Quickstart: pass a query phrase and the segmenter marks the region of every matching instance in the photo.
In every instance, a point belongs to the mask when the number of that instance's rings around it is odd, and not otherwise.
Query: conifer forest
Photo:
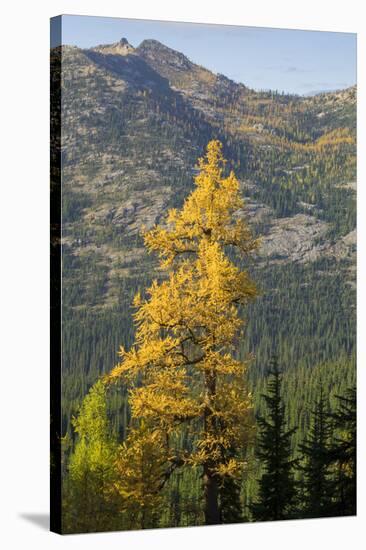
[[[50,469],[61,468],[61,531],[72,533],[347,516],[356,514],[356,87],[306,96],[254,90],[194,63],[185,55],[151,38],[134,47],[124,40],[87,49],[68,45],[51,49],[51,131],[60,137],[51,146],[51,205],[61,216],[60,241],[51,245],[60,252],[62,284],[61,350],[61,418],[54,436]]]

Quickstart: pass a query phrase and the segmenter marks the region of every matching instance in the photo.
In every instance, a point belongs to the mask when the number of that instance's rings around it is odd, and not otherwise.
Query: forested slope
[[[136,50],[123,39],[120,43],[84,50],[66,46],[51,52],[54,63],[62,53],[62,171],[63,373],[63,431],[73,437],[70,420],[88,389],[101,373],[109,372],[117,360],[116,352],[122,343],[127,349],[134,339],[131,302],[135,292],[148,286],[154,277],[160,277],[155,258],[146,254],[139,231],[162,221],[169,206],[180,206],[193,187],[192,177],[196,172],[195,163],[209,139],[218,138],[223,142],[225,156],[239,179],[246,206],[237,216],[247,216],[254,233],[261,236],[261,246],[249,267],[261,295],[246,312],[247,328],[236,349],[240,358],[252,354],[250,378],[254,388],[262,388],[270,357],[275,352],[283,368],[287,371],[285,381],[291,386],[289,408],[291,419],[298,417],[303,430],[308,422],[308,414],[302,404],[309,392],[315,396],[311,381],[322,365],[328,365],[324,383],[333,393],[343,389],[346,379],[353,380],[353,374],[339,375],[345,367],[354,373],[355,333],[356,159],[356,88],[306,98],[269,92],[257,92],[198,66],[184,56],[155,41],[145,40]],[[124,388],[119,388],[111,400],[111,417],[116,430],[123,436],[129,416]]]

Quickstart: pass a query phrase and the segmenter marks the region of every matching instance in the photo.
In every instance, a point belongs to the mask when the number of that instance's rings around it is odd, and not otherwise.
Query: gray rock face
[[[282,218],[273,220],[269,234],[263,237],[259,256],[269,258],[276,263],[282,263],[291,261],[296,262],[301,262],[312,261],[316,259],[320,251],[317,245],[320,240],[324,239],[328,228],[328,224],[318,220],[315,217],[303,214],[299,214],[289,218]]]
[[[158,194],[153,191],[145,191],[138,194],[134,194],[130,199],[126,200],[119,206],[111,206],[107,203],[87,214],[85,220],[89,223],[95,223],[99,225],[111,225],[117,227],[126,235],[134,236],[141,233],[142,228],[148,230],[158,223],[165,213],[168,200],[171,193],[171,188],[166,188],[164,195]]]
[[[336,243],[332,243],[327,235],[329,228],[329,224],[312,216],[302,214],[298,214],[290,218],[273,219],[268,234],[261,237],[261,245],[259,251],[259,259],[265,259],[275,263],[280,263],[297,262],[302,263],[313,262],[324,257],[333,258],[339,261],[344,259],[355,260],[356,248],[356,230],[339,239]]]

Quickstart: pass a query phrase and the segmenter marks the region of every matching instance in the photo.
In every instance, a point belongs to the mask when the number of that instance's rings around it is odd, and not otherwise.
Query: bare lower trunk
[[[208,459],[203,466],[203,479],[204,487],[205,509],[205,521],[206,525],[212,525],[221,523],[220,519],[219,500],[219,489],[217,476],[214,472],[214,465],[210,459]],[[208,403],[204,415],[204,428],[207,436],[214,434],[216,430],[215,431],[214,421],[212,417],[212,410],[211,405],[216,392],[216,375],[212,372],[206,372],[205,379],[207,401]]]
[[[204,486],[205,510],[205,525],[213,525],[221,523],[219,507],[218,500],[219,494],[217,477],[212,474],[208,465],[205,465],[203,478]]]

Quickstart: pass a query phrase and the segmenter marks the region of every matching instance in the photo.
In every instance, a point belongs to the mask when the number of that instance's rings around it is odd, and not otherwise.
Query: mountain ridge
[[[168,55],[172,58],[180,62],[176,64],[182,68],[187,68],[197,67],[203,69],[219,78],[230,81],[233,85],[243,86],[249,90],[256,93],[262,93],[266,94],[276,92],[271,89],[259,90],[251,89],[243,82],[238,82],[223,74],[205,68],[192,60],[186,55],[163,43],[156,39],[150,38],[145,39],[136,47],[131,45],[126,37],[123,37],[116,42],[108,44],[101,44],[94,46],[84,48],[76,46],[63,45],[62,48],[69,47],[76,48],[82,51],[87,50],[99,51],[101,53],[109,53],[117,55],[126,55],[133,54],[148,57],[150,54],[150,59],[155,62],[154,55],[161,53]],[[286,92],[281,92],[287,96],[298,97],[303,98],[336,94],[352,90],[357,88],[357,83],[343,88],[339,88],[320,90],[316,90],[302,94]]]
[[[185,193],[186,184],[178,191],[165,181],[168,176],[163,167],[154,168],[154,158],[160,158],[168,167],[171,163],[185,181],[191,177],[195,160],[208,140],[213,137],[220,138],[231,152],[233,167],[241,162],[239,178],[248,183],[244,187],[253,220],[263,226],[262,209],[276,221],[278,214],[290,220],[292,215],[301,214],[297,224],[289,224],[297,234],[292,233],[291,240],[311,239],[304,249],[309,251],[319,238],[326,238],[331,226],[312,199],[320,191],[315,180],[313,193],[298,182],[308,177],[309,167],[327,150],[327,156],[340,147],[340,155],[333,156],[338,170],[345,170],[340,164],[343,156],[348,160],[355,139],[353,126],[341,131],[333,129],[335,116],[346,120],[355,102],[356,88],[311,99],[256,92],[192,63],[188,58],[155,40],[145,40],[135,49],[123,38],[118,42],[89,49],[69,48],[64,49],[64,83],[68,82],[64,96],[65,128],[63,146],[65,163],[64,176],[71,202],[75,192],[81,194],[93,203],[79,211],[88,226],[94,218],[98,225],[110,224],[112,228],[124,228],[127,237],[136,223],[132,221],[121,225],[108,204],[123,191],[126,200],[138,206],[131,210],[137,216],[145,216],[148,208],[156,213],[148,216],[153,224],[163,216],[163,210]],[[275,181],[279,182],[279,191],[283,194],[289,180],[299,196],[293,206],[281,206],[275,201],[277,192],[269,193]],[[118,142],[118,135],[128,150],[140,150],[145,159],[136,173]],[[90,91],[76,109],[71,83],[87,86]],[[153,128],[147,132],[147,127],[156,125],[160,128],[156,152],[151,156],[147,136],[155,136]],[[82,165],[90,164],[89,179],[75,171],[75,161],[84,157]],[[275,221],[278,243],[290,237],[283,224]],[[336,190],[350,196],[353,190],[341,188],[353,178],[351,168]],[[146,177],[150,189],[134,199],[138,188]],[[92,206],[102,189],[106,203],[100,207]],[[298,255],[280,244],[281,251],[288,250],[287,262]],[[278,157],[275,168],[271,168],[272,155],[275,150]],[[73,151],[74,160],[69,167],[67,160],[69,151]],[[267,222],[263,229],[265,236],[273,225]],[[259,171],[252,172],[259,160],[263,165]],[[65,243],[71,243],[66,225]],[[163,201],[157,198],[160,192],[167,198]],[[127,174],[131,176],[128,184],[123,183]],[[273,252],[273,244],[263,249]],[[353,231],[352,225],[341,237]],[[329,240],[329,250],[335,249]],[[67,122],[73,118],[72,127]],[[78,254],[77,248],[71,253]]]

